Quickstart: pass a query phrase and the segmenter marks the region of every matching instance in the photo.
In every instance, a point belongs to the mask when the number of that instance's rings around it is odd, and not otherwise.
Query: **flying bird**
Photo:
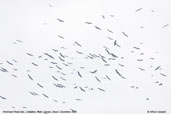
[[[96,73],[98,71],[96,70],[92,71],[88,71],[91,73]]]
[[[168,24],[165,25],[161,27],[164,28],[165,28],[170,25]]]
[[[2,67],[1,66],[0,71],[4,72],[8,72],[8,70]]]
[[[121,78],[126,79],[126,78],[121,75],[117,69],[115,69],[115,71]]]
[[[94,26],[96,29],[101,30],[101,28],[97,26]]]
[[[122,32],[123,35],[127,37],[129,36],[124,32]]]
[[[64,39],[64,37],[60,35],[58,35],[59,38]]]
[[[81,47],[81,43],[80,45],[79,43],[75,41],[74,44],[79,45],[77,46]]]
[[[6,98],[2,96],[0,96],[1,99],[6,100]]]
[[[86,92],[82,87],[79,87],[81,91]]]
[[[78,70],[77,72],[79,77],[80,76],[82,79],[82,76]]]
[[[42,88],[44,88],[41,84],[37,83],[38,86]]]
[[[58,18],[56,19],[60,22],[64,22],[64,20]]]
[[[135,11],[136,12],[137,12],[143,9],[144,8],[140,8]]]
[[[29,79],[33,80],[33,78],[28,74]]]
[[[105,92],[105,90],[100,88],[98,88],[99,90]]]
[[[92,24],[92,22],[84,22],[87,24]]]

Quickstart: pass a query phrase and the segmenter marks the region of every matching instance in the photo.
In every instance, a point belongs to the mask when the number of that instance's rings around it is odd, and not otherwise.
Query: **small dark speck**
[[[159,86],[163,85],[163,83],[160,83]]]
[[[110,17],[114,17],[114,15],[109,15]]]
[[[144,8],[140,8],[135,11],[136,12],[137,12],[143,9]]]
[[[97,26],[94,26],[96,29],[101,30],[101,28]]]
[[[170,25],[168,24],[165,25],[161,27],[164,28],[165,28]]]
[[[6,100],[6,98],[2,96],[0,96],[1,99]]]
[[[60,22],[64,22],[64,20],[58,18],[56,19]]]
[[[162,73],[159,74],[166,77],[166,75]]]
[[[90,22],[85,22],[85,24],[93,24]]]
[[[123,35],[127,37],[129,36],[124,32],[122,32]]]
[[[51,8],[54,6],[50,4],[48,6]]]

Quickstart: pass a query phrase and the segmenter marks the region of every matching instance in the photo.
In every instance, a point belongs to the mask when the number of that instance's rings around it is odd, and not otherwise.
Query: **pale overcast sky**
[[[170,70],[171,66],[170,58],[171,58],[170,44],[171,32],[171,13],[170,0],[0,0],[0,114],[4,111],[58,111],[67,111],[76,110],[78,114],[146,114],[150,111],[166,111],[167,114],[171,114],[171,94],[170,90],[171,84]]]

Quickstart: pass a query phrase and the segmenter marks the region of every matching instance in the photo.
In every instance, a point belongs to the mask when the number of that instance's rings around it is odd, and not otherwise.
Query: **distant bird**
[[[149,98],[146,98],[146,100],[149,100]]]
[[[110,17],[114,17],[114,15],[109,15]]]
[[[14,77],[17,78],[17,76],[13,74],[10,75]]]
[[[87,24],[93,24],[90,22],[84,22]]]
[[[7,61],[6,61],[9,65],[13,65],[11,62]]]
[[[93,88],[88,89],[91,90],[93,90]]]
[[[28,74],[29,79],[33,80],[33,78]]]
[[[98,71],[96,70],[92,71],[88,71],[91,73],[96,73]]]
[[[47,53],[44,53],[44,55],[45,55],[51,58],[51,59],[55,59],[53,56]]]
[[[105,75],[108,80],[111,80],[108,75]]]
[[[67,80],[62,77],[59,77],[63,80],[65,81]]]
[[[100,54],[99,55],[100,57],[103,62],[107,63],[107,60],[106,62],[105,57]]]
[[[129,36],[124,32],[122,32],[123,35],[127,37]]]
[[[86,67],[81,67],[79,68],[84,69]]]
[[[53,51],[58,52],[58,50],[54,49],[52,49]]]
[[[143,61],[143,59],[137,59],[137,61]]]
[[[58,18],[56,19],[60,22],[64,22],[64,20]]]
[[[149,59],[153,60],[156,59],[152,57]]]
[[[54,84],[55,86],[61,88],[65,88],[65,86],[61,84]]]
[[[140,53],[140,55],[144,55],[144,53]]]
[[[110,64],[104,64],[104,66],[110,66]]]
[[[38,56],[38,58],[41,58],[43,56]]]
[[[160,69],[160,67],[162,66],[158,66],[158,67],[154,69],[156,70]]]
[[[139,67],[139,68],[141,71],[145,71],[145,69]]]
[[[58,56],[59,60],[63,61],[64,62],[66,61],[62,58]]]
[[[94,26],[96,29],[101,30],[101,28],[97,26]]]
[[[56,66],[57,68],[61,70],[63,69],[57,65]]]
[[[1,66],[0,71],[4,72],[8,72],[8,70],[2,67]]]
[[[112,33],[114,32],[109,29],[106,29],[108,32]]]
[[[166,77],[166,75],[162,73],[159,74]]]
[[[51,9],[53,6],[54,5],[48,4],[48,5]]]
[[[77,89],[78,87],[79,86],[75,86],[74,89]]]
[[[59,63],[53,62],[49,62],[52,64],[57,64]]]
[[[112,40],[114,39],[110,37],[106,37],[110,40]]]
[[[32,65],[37,66],[39,65],[37,64],[33,62],[32,61]]]
[[[34,96],[38,96],[38,93],[29,91],[30,94]]]
[[[44,97],[49,98],[46,94],[42,94]]]
[[[95,76],[95,77],[98,82],[102,82],[99,80],[100,79]]]
[[[20,40],[16,40],[17,42],[22,43],[24,42]]]
[[[53,79],[57,81],[59,80],[54,76],[52,76]]]
[[[53,99],[54,102],[59,102],[57,100]]]
[[[160,83],[159,86],[163,85],[163,83]]]
[[[132,47],[135,49],[139,50],[141,48],[137,47]]]
[[[131,86],[131,88],[134,88],[136,86]]]
[[[6,98],[2,96],[0,96],[1,99],[6,100]]]
[[[32,56],[33,56],[33,54],[27,53],[26,52],[27,55]]]
[[[121,78],[126,79],[126,78],[121,75],[117,69],[115,69],[115,71]]]
[[[102,18],[105,19],[105,17],[106,16],[102,15]]]
[[[74,44],[75,46],[75,44],[79,46],[80,47],[81,47],[81,43],[80,45],[79,43],[75,41]]]
[[[125,65],[118,63],[119,66],[124,67]]]
[[[81,91],[86,92],[82,87],[79,87]]]
[[[164,28],[165,28],[170,25],[168,24],[165,25],[161,27]]]
[[[17,63],[17,60],[13,59],[14,62]]]
[[[58,35],[59,38],[64,39],[64,37],[60,35]]]
[[[41,84],[37,83],[38,86],[42,88],[44,88]]]
[[[100,88],[98,88],[99,90],[105,92],[105,90]]]
[[[81,99],[77,99],[79,98],[75,99],[77,101],[81,101]]]
[[[115,58],[118,58],[118,56],[113,53],[109,52],[109,50],[107,49],[105,49],[108,54]]]
[[[141,26],[139,27],[142,29],[145,27]]]
[[[135,11],[136,12],[137,12],[143,9],[144,8],[140,8]]]
[[[73,113],[77,113],[77,111],[70,108],[72,114]]]
[[[83,52],[77,51],[75,51],[79,54],[83,54]]]
[[[79,77],[80,76],[82,79],[82,76],[78,70],[77,72]]]
[[[63,58],[65,58],[65,56],[61,53],[58,54]]]
[[[119,46],[116,39],[114,42],[114,46],[116,46],[120,47],[120,44]]]

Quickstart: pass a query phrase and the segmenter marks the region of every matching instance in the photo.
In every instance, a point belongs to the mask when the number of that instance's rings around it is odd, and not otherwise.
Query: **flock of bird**
[[[66,91],[73,91],[81,92],[85,94],[88,92],[98,91],[107,94],[107,88],[103,88],[103,82],[107,83],[117,79],[122,80],[129,80],[130,77],[125,74],[128,74],[124,72],[126,68],[132,66],[125,63],[126,56],[123,57],[119,52],[120,50],[124,50],[124,46],[120,43],[119,38],[113,38],[106,35],[106,40],[108,40],[112,46],[103,46],[98,48],[97,50],[101,50],[102,53],[87,51],[85,51],[86,47],[78,41],[73,41],[71,48],[66,48],[65,46],[52,48],[47,51],[40,54],[29,52],[22,53],[25,57],[30,59],[30,61],[23,61],[21,62],[15,58],[12,58],[5,61],[0,61],[0,69],[1,75],[7,74],[13,78],[19,79],[24,75],[31,85],[36,86],[41,89],[46,90],[50,85],[53,89],[53,91],[60,91],[60,89],[64,89]],[[158,76],[167,77],[167,75],[163,72],[162,65],[154,64],[150,65],[147,69],[141,66],[145,60],[144,58],[148,56],[142,51],[143,43],[140,43],[136,46],[132,46],[132,49],[126,53],[132,54],[132,58],[134,58],[136,62],[140,66],[133,70],[139,70],[141,74],[141,72],[151,72],[151,73],[155,72]],[[38,91],[32,91],[28,90],[28,95],[36,97],[40,97],[40,96],[57,103],[68,103],[66,101],[52,97],[48,93],[42,93]],[[93,24],[95,23],[89,21],[83,22],[83,23],[93,29],[100,31],[104,31],[110,34],[116,34],[108,28],[103,29],[99,26]],[[127,32],[121,31],[123,38],[121,39],[127,39],[131,37]],[[22,41],[17,39],[14,43],[14,45],[24,45],[25,41]],[[8,101],[8,97],[4,96],[3,93],[0,93],[0,100],[4,100]],[[67,38],[61,35],[57,35],[57,37],[67,43]],[[161,86],[164,84],[159,80],[154,80],[154,82],[157,86]],[[65,20],[60,18],[56,18],[56,23],[65,23]],[[142,89],[139,86],[130,84],[130,88],[135,89]],[[45,82],[40,81],[41,77],[47,77],[50,79]],[[18,64],[23,65],[24,71],[17,68]],[[149,57],[147,61],[155,61],[155,57]],[[84,99],[75,97],[74,101],[81,101]],[[87,86],[85,81],[89,81],[93,83]],[[136,13],[144,9],[140,8],[134,11]],[[169,26],[169,23],[160,28],[163,29]],[[112,73],[109,74],[107,69],[113,69]],[[45,74],[43,76],[41,69],[44,69]],[[106,20],[106,16],[102,15],[102,19]],[[114,15],[110,15],[110,19],[114,17]],[[135,55],[139,57],[140,58],[135,58]],[[49,5],[50,9],[53,5]],[[145,100],[149,100],[148,96]],[[38,75],[40,72],[41,76]],[[72,53],[71,55],[67,53]],[[29,67],[24,67],[26,65]],[[16,106],[11,106],[14,108]],[[36,74],[33,73],[36,72]]]

